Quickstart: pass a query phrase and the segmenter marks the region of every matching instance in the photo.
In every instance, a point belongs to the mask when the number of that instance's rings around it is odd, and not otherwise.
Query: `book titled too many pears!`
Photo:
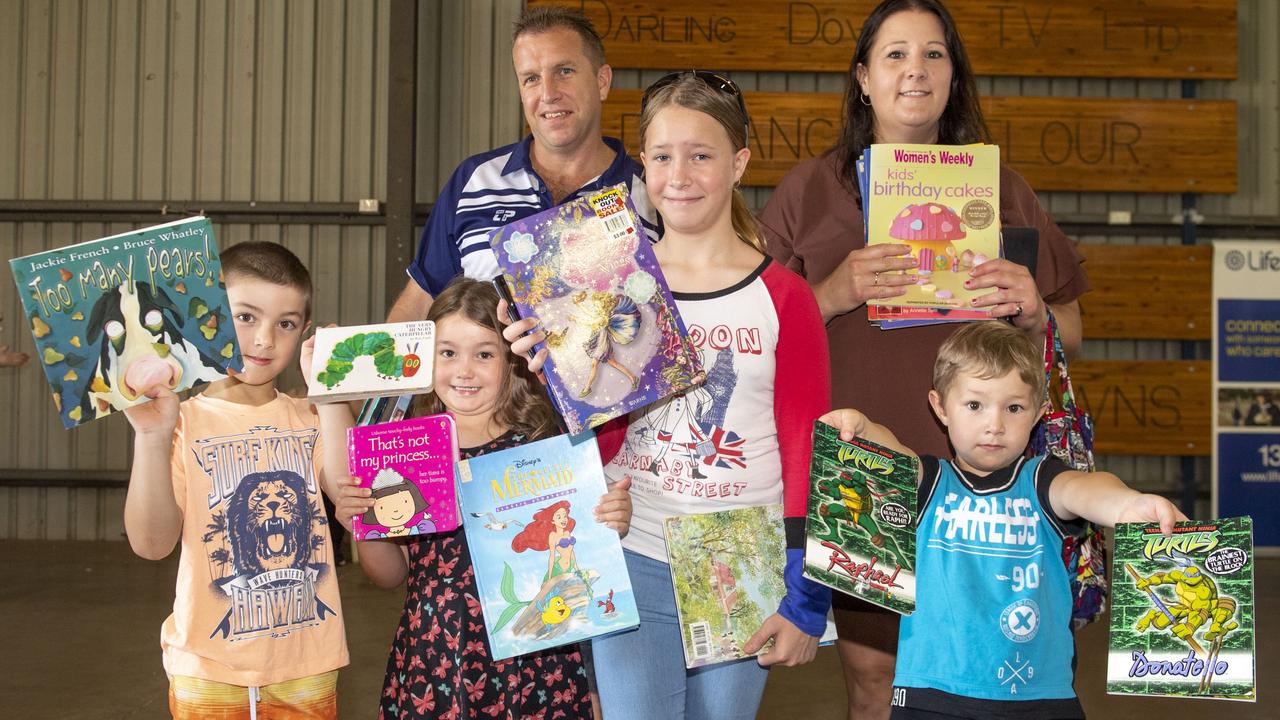
[[[243,368],[211,223],[206,217],[196,217],[12,259],[10,264],[22,302],[26,323],[34,338],[38,361],[49,381],[60,420],[67,429],[147,401],[145,391],[158,384],[176,392],[224,378],[227,370]]]
[[[465,460],[457,464],[459,496],[483,615],[495,661],[637,626],[637,611],[617,531],[595,521],[592,510],[607,489],[595,438],[590,435],[575,444],[567,434]]]
[[[1111,619],[1106,692],[1113,694],[1256,700],[1255,633],[1252,520],[1248,517],[1178,523],[1171,537],[1165,537],[1154,523],[1123,523],[1116,525],[1111,590]]]

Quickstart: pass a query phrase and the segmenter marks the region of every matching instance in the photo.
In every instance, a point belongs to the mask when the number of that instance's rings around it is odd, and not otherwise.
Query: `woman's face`
[[[566,508],[558,508],[553,514],[552,521],[554,526],[558,529],[562,530],[567,526],[568,512]]]
[[[875,140],[886,143],[933,143],[937,141],[939,120],[948,102],[953,70],[941,22],[933,13],[922,11],[903,11],[890,16],[883,22],[872,44],[867,63],[856,67],[856,80],[863,93],[868,97],[875,115]]]
[[[727,131],[714,119],[705,113],[672,104],[657,112],[646,130],[642,159],[644,163],[646,187],[650,200],[661,215],[665,226],[684,234],[704,232],[721,223],[729,223],[733,186],[745,170],[750,151],[745,148],[735,151]]]

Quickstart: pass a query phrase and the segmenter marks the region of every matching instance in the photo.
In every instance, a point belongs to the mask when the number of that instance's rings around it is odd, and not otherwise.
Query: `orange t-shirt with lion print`
[[[171,460],[175,498],[184,516],[174,610],[162,626],[161,642],[166,673],[244,686],[262,686],[330,671],[349,663],[330,536],[319,483],[322,456],[317,417],[306,402],[277,392],[276,398],[263,406],[245,405],[199,395],[181,403]]]

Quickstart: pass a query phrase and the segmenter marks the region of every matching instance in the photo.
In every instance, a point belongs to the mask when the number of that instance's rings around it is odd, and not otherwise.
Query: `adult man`
[[[605,63],[602,42],[587,18],[579,12],[557,7],[529,9],[516,24],[512,52],[523,112],[532,134],[519,142],[468,158],[458,167],[437,200],[420,241],[417,256],[407,270],[410,278],[388,315],[388,322],[423,319],[433,297],[459,272],[480,280],[498,275],[498,268],[487,238],[494,229],[576,197],[625,181],[652,239],[657,237],[656,216],[645,195],[640,166],[627,156],[620,141],[602,136],[600,114],[612,80],[612,69]]]

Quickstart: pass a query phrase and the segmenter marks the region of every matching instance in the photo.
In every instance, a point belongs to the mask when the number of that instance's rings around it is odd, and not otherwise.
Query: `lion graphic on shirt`
[[[288,471],[251,473],[243,479],[231,499],[227,511],[227,521],[233,552],[233,560],[237,575],[252,577],[272,570],[307,568],[312,553],[311,532],[314,518],[312,505],[307,498],[305,480],[296,473]]]

